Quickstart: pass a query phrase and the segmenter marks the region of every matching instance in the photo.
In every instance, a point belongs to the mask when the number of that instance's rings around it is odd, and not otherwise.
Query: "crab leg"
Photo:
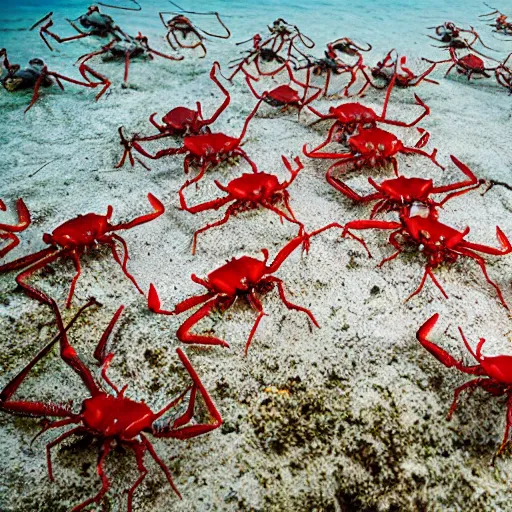
[[[70,329],[85,309],[98,303],[92,298],[76,313],[66,327],[60,330],[58,334],[7,384],[0,393],[0,409],[15,414],[35,416],[54,416],[72,419],[76,417],[69,409],[59,405],[38,402],[14,401],[9,400],[19,387],[33,367],[49,353],[55,344],[63,334]]]
[[[189,405],[185,413],[174,421],[172,427],[161,429],[158,433],[154,433],[155,437],[174,438],[184,440],[192,438],[218,428],[222,423],[222,418],[211,398],[201,381],[195,370],[181,348],[177,348],[176,351],[180,359],[193,381],[193,385],[190,398]],[[212,423],[201,424],[201,423],[185,426],[193,417],[195,402],[198,389],[206,405],[208,411],[210,415],[215,421]]]
[[[215,61],[210,72],[210,78],[218,87],[221,91],[226,97],[224,101],[218,108],[212,116],[208,119],[203,121],[203,125],[209,125],[216,121],[217,119],[222,113],[229,105],[231,100],[230,95],[226,88],[220,83],[216,76],[216,71],[220,69],[220,64],[216,61]]]
[[[246,357],[253,338],[260,323],[262,319],[266,314],[263,309],[263,306],[261,302],[256,296],[252,290],[249,295],[246,295],[250,305],[259,313],[251,329],[250,333],[246,342],[244,353]]]
[[[14,225],[11,225],[0,223],[0,230],[2,229],[7,230],[11,232],[20,232],[26,229],[30,225],[31,221],[30,213],[26,205],[20,197],[16,202],[16,206],[18,218],[18,223]]]
[[[85,431],[84,427],[78,426],[64,433],[46,445],[46,456],[47,460],[48,474],[50,481],[54,481],[52,461],[51,458],[51,449],[55,446],[61,443],[61,442],[75,434]]]
[[[310,310],[306,308],[292,303],[288,301],[285,295],[284,284],[282,280],[273,276],[268,276],[267,279],[277,284],[279,295],[283,303],[288,309],[300,311],[307,314],[310,319],[314,325],[318,328],[320,328],[320,326],[315,318],[313,314]]]
[[[185,343],[213,345],[218,345],[229,348],[229,344],[225,341],[219,338],[211,336],[193,334],[188,331],[203,318],[209,315],[210,312],[222,304],[224,309],[230,306],[234,302],[235,298],[229,298],[227,302],[223,303],[224,297],[216,297],[209,301],[193,314],[181,325],[176,334],[179,340]],[[174,309],[176,310],[178,306]]]
[[[93,397],[103,392],[96,382],[89,368],[81,361],[76,352],[69,342],[66,331],[64,328],[61,315],[56,303],[52,299],[51,304],[54,310],[58,327],[61,334],[60,339],[60,353],[62,358],[67,365],[77,373]]]
[[[51,305],[51,299],[43,292],[34,288],[26,283],[25,279],[29,277],[36,272],[36,271],[45,267],[62,256],[66,255],[66,249],[57,249],[53,247],[50,247],[36,254],[43,256],[41,259],[36,259],[34,264],[19,274],[16,278],[17,284],[26,292],[28,296],[37,300],[44,304]],[[0,267],[0,273],[3,269],[10,270],[9,264]],[[15,263],[24,259],[30,259],[30,256],[27,257],[10,263]],[[45,251],[47,255],[44,255]]]
[[[97,468],[97,472],[102,482],[102,486],[99,492],[93,497],[88,499],[79,505],[73,508],[71,512],[78,512],[82,510],[92,503],[99,503],[108,491],[110,487],[110,483],[104,471],[103,465],[105,459],[109,453],[111,449],[111,440],[106,440],[103,444],[102,449],[98,461]]]
[[[411,298],[420,293],[426,281],[427,276],[428,278],[429,276],[435,285],[441,292],[446,299],[448,299],[448,296],[444,290],[439,282],[434,275],[432,271],[432,267],[428,264],[427,264],[422,278],[420,284],[417,289],[413,292],[406,298],[404,302],[408,302]]]
[[[130,229],[134,227],[151,221],[157,218],[165,212],[165,208],[162,202],[152,194],[150,192],[147,197],[154,211],[151,213],[142,215],[126,223],[122,223],[115,225],[111,226],[110,230],[125,230]]]
[[[463,255],[464,255],[473,259],[478,263],[487,282],[495,289],[499,299],[503,306],[509,311],[509,307],[505,301],[502,293],[500,288],[495,282],[491,280],[487,272],[485,261],[482,257],[470,250],[465,248],[471,243],[467,242],[463,242],[461,248],[460,246],[456,248],[456,251]],[[479,245],[477,244],[471,244],[474,245]]]
[[[157,454],[152,445],[150,441],[141,433],[140,435],[142,442],[146,447],[152,457],[155,461],[160,467],[164,473],[171,487],[178,497],[182,499],[181,495],[173,481],[172,476],[168,468],[165,464]]]
[[[129,258],[128,249],[126,242],[123,238],[115,233],[104,237],[101,241],[105,243],[111,247],[111,251],[114,258],[121,268],[126,277],[128,277],[132,282],[141,295],[145,295],[143,291],[138,284],[133,275],[130,274],[127,268],[127,262]],[[114,240],[116,240],[122,244],[124,252],[124,258],[122,263],[119,257]]]
[[[192,253],[194,256],[196,252],[197,238],[199,234],[208,230],[215,227],[225,224],[229,220],[230,216],[236,213],[237,207],[237,201],[235,203],[228,207],[223,218],[212,223],[207,224],[194,232],[193,239],[192,249]]]

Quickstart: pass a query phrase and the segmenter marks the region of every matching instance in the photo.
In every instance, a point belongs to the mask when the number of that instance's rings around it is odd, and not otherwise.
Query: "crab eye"
[[[380,151],[384,151],[385,147],[383,144],[379,144],[378,147],[378,148]]]
[[[374,148],[374,147],[373,143],[369,142],[366,143],[366,148],[369,150],[373,150]]]

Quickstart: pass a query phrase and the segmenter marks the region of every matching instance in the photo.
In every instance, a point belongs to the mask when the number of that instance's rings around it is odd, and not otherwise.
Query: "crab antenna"
[[[128,0],[137,6],[135,7],[130,7],[118,6],[101,2],[98,2],[98,5],[109,8],[111,8],[130,11],[140,11],[143,9],[140,5],[137,0]]]
[[[212,15],[216,14],[216,13],[212,11],[208,12],[200,12],[188,11],[184,9],[171,0],[169,0],[169,2],[182,12],[187,14],[204,15]]]
[[[461,327],[459,325],[458,329],[465,345],[470,354],[474,357],[475,360],[480,361],[479,354],[480,350],[479,352],[480,344],[477,350],[476,355],[469,343],[463,332]]]
[[[53,12],[49,12],[49,13],[44,16],[44,17],[40,19],[31,26],[29,30],[31,31],[41,24],[53,15]]]

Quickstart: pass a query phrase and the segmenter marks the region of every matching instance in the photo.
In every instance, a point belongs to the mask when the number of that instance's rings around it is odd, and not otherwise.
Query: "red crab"
[[[306,82],[302,83],[294,77],[291,67],[288,62],[285,64],[289,78],[289,84],[283,84],[269,91],[266,91],[260,94],[253,88],[252,81],[259,81],[259,79],[252,76],[244,70],[246,81],[251,91],[256,98],[261,100],[273,107],[280,108],[282,112],[291,107],[298,109],[299,115],[303,108],[311,103],[322,93],[322,89],[318,87],[310,85],[310,69],[307,69]],[[300,86],[303,90],[302,96],[298,91],[291,86],[292,83]],[[308,99],[308,93],[311,88],[316,90]]]
[[[475,260],[480,267],[487,282],[495,288],[500,301],[507,310],[508,308],[500,289],[488,276],[485,261],[477,252],[493,255],[505,255],[512,252],[512,245],[501,229],[496,227],[497,238],[501,245],[501,249],[466,241],[465,238],[470,230],[468,226],[462,232],[440,222],[436,211],[423,204],[414,204],[401,213],[399,222],[372,220],[356,220],[348,222],[345,226],[343,232],[343,237],[351,230],[377,229],[392,230],[388,241],[396,249],[395,253],[381,261],[379,267],[385,263],[394,259],[403,251],[402,244],[397,240],[397,236],[401,235],[406,243],[416,246],[423,253],[427,260],[423,277],[419,286],[405,301],[420,293],[428,276],[429,276],[446,299],[448,296],[433,274],[432,270],[444,263],[453,263],[461,256],[468,257]]]
[[[222,419],[213,402],[190,362],[181,349],[177,348],[177,354],[193,382],[186,390],[156,413],[144,401],[136,401],[126,396],[127,384],[120,389],[107,377],[107,370],[114,356],[106,350],[107,341],[123,309],[119,308],[99,341],[94,355],[101,368],[102,381],[96,378],[78,355],[68,339],[62,319],[54,303],[60,333],[23,369],[6,385],[0,395],[0,410],[19,416],[43,418],[44,426],[39,435],[47,430],[67,426],[73,426],[46,445],[49,479],[54,480],[51,458],[51,449],[73,435],[88,435],[102,441],[97,470],[102,486],[98,493],[73,508],[73,512],[81,511],[93,503],[100,503],[110,488],[110,483],[103,466],[108,455],[117,445],[133,451],[136,459],[139,475],[128,491],[128,511],[131,512],[134,493],[149,472],[143,463],[147,451],[161,469],[174,492],[182,498],[165,463],[157,454],[147,434],[157,438],[168,438],[185,440],[204,434],[217,428],[222,424]],[[60,338],[60,355],[65,362],[80,378],[91,396],[83,400],[80,411],[75,413],[70,405],[26,400],[11,400],[13,396],[32,368],[47,355]],[[194,419],[195,405],[198,392],[204,401],[209,415],[214,421],[210,423],[190,422]],[[166,414],[179,406],[189,392],[188,405],[184,413],[179,412],[174,419],[160,420]],[[90,301],[78,314],[86,307],[95,302]]]
[[[296,219],[289,203],[289,194],[286,189],[293,183],[303,165],[297,156],[294,160],[298,168],[293,170],[287,158],[282,156],[283,163],[291,175],[290,180],[280,183],[275,175],[263,172],[252,173],[245,173],[229,182],[227,186],[222,185],[219,181],[215,181],[216,186],[227,194],[225,197],[213,200],[191,207],[187,205],[182,190],[179,194],[181,208],[193,214],[212,209],[216,210],[227,204],[232,203],[227,209],[223,218],[207,225],[195,231],[193,239],[192,254],[195,254],[198,234],[226,223],[231,215],[235,215],[241,212],[260,207],[268,209],[279,215],[280,219],[284,219],[298,225],[302,233],[305,226]],[[286,212],[275,206],[279,202],[283,202]]]
[[[357,169],[366,166],[375,167],[392,163],[396,176],[399,176],[398,169],[398,163],[395,157],[398,153],[409,154],[419,154],[428,158],[437,166],[444,169],[435,159],[437,152],[436,148],[430,155],[420,149],[427,143],[429,136],[428,132],[424,133],[414,147],[407,147],[393,134],[376,127],[366,129],[360,129],[359,133],[349,138],[348,143],[350,151],[346,153],[327,153],[317,152],[331,141],[328,139],[314,150],[308,151],[306,143],[303,147],[303,151],[306,156],[312,158],[337,160],[327,169],[326,178],[329,183],[336,188],[339,182],[334,178],[333,173],[336,168],[345,166],[349,163],[353,163]]]
[[[335,120],[330,129],[327,139],[328,141],[346,142],[347,136],[352,135],[360,128],[376,127],[378,123],[382,123],[396,126],[407,127],[411,127],[417,124],[425,117],[430,114],[430,108],[416,95],[414,95],[417,105],[421,106],[424,110],[416,119],[408,123],[402,121],[386,119],[386,114],[390,95],[395,83],[395,78],[394,76],[388,87],[380,116],[372,109],[357,102],[344,103],[337,106],[329,108],[329,113],[323,114],[311,106],[307,106],[309,110],[320,118],[311,125],[322,121],[331,119]]]
[[[512,355],[483,355],[482,350],[486,341],[481,337],[474,351],[469,344],[461,328],[458,328],[465,346],[468,351],[478,364],[469,366],[456,359],[446,351],[428,339],[429,334],[438,321],[439,316],[437,312],[423,324],[417,332],[416,336],[421,345],[446,367],[450,368],[454,367],[464,373],[476,377],[457,388],[454,393],[454,399],[450,408],[447,419],[450,420],[456,408],[459,395],[466,390],[470,392],[480,388],[494,396],[507,395],[507,406],[506,425],[502,443],[496,455],[500,454],[509,442],[510,432],[512,425]]]
[[[179,48],[186,49],[194,49],[200,47],[203,52],[202,58],[206,57],[207,51],[204,42],[206,39],[204,35],[222,39],[228,39],[231,35],[229,30],[222,20],[218,12],[204,12],[206,13],[186,11],[171,1],[170,3],[179,9],[180,12],[160,12],[159,15],[164,26],[167,30],[166,38],[173,51]],[[225,34],[214,34],[206,31],[193,24],[191,20],[182,14],[202,15],[207,16],[213,15],[226,32]],[[184,43],[188,36],[195,36],[195,42],[188,44]],[[174,15],[170,20],[166,21],[163,17],[168,14]],[[178,39],[177,33],[182,34],[182,39]],[[176,47],[171,40],[171,34],[176,45]]]
[[[43,234],[43,240],[49,247],[27,256],[22,257],[0,266],[0,273],[16,270],[24,269],[16,278],[16,282],[28,295],[45,304],[50,304],[50,300],[46,294],[34,288],[25,282],[31,275],[60,258],[71,258],[76,268],[76,273],[71,284],[66,305],[70,307],[76,283],[81,273],[80,256],[97,245],[106,245],[110,247],[115,260],[121,267],[124,273],[133,283],[139,292],[143,295],[143,292],[132,275],[127,271],[128,249],[125,240],[114,231],[129,229],[152,220],[163,214],[165,210],[163,205],[153,194],[148,194],[148,199],[154,211],[136,218],[131,221],[114,225],[110,223],[113,211],[112,206],[108,206],[106,215],[90,213],[78,216],[62,224],[53,230],[52,234]],[[119,257],[116,247],[116,241],[122,244],[124,252],[123,261]]]
[[[20,64],[11,64],[8,59],[6,48],[0,49],[0,58],[3,58],[2,63],[2,67],[7,72],[5,76],[0,75],[0,83],[7,91],[12,92],[20,90],[33,89],[33,95],[30,104],[25,110],[26,113],[40,97],[39,92],[41,87],[49,87],[56,83],[62,91],[64,88],[63,81],[89,88],[103,87],[99,94],[96,95],[96,101],[103,95],[110,85],[110,81],[86,65],[81,72],[87,81],[83,82],[67,77],[59,73],[48,70],[47,66],[42,59],[34,58],[29,61],[29,66],[21,70]],[[93,82],[87,77],[87,73],[101,81],[99,82]]]
[[[16,203],[16,205],[18,220],[17,224],[10,224],[0,223],[0,239],[9,241],[7,245],[4,248],[0,249],[0,259],[4,256],[19,244],[19,238],[14,234],[23,231],[28,228],[31,222],[30,213],[23,200],[19,198]],[[0,211],[6,211],[6,204],[0,199]]]
[[[215,122],[218,118],[228,106],[230,102],[230,97],[229,93],[219,81],[216,76],[217,70],[220,70],[220,63],[214,62],[210,74],[210,78],[218,87],[225,96],[225,100],[210,118],[206,119],[203,118],[202,107],[200,101],[196,102],[196,110],[181,106],[174,108],[161,118],[163,125],[158,124],[155,120],[156,113],[151,114],[149,120],[158,130],[160,134],[143,137],[136,135],[133,136],[132,141],[143,142],[155,140],[168,137],[192,135],[197,135],[206,133],[210,133],[209,125]],[[132,147],[130,141],[125,138],[122,131],[122,126],[119,130],[121,139],[121,143],[124,147],[124,152],[122,158],[115,167],[118,168],[123,166],[127,157],[133,167],[135,161],[131,151]],[[146,165],[139,159],[137,159],[144,166]]]
[[[266,293],[277,285],[281,300],[287,308],[301,311],[307,314],[315,326],[319,326],[311,311],[303,307],[290,303],[285,296],[283,281],[273,275],[280,267],[286,259],[304,240],[307,236],[298,236],[282,248],[272,263],[268,264],[269,252],[265,249],[261,250],[265,259],[261,260],[247,256],[229,259],[226,264],[209,273],[206,279],[202,279],[193,274],[190,279],[209,290],[205,294],[189,298],[178,304],[173,311],[163,310],[155,287],[151,284],[148,297],[148,307],[156,313],[171,315],[182,313],[200,304],[204,304],[184,322],[178,330],[176,334],[179,340],[185,343],[228,346],[228,342],[216,337],[191,333],[190,330],[203,318],[209,315],[212,310],[217,309],[224,311],[233,305],[238,297],[245,299],[258,314],[251,330],[245,346],[246,356],[257,327],[265,314],[262,303],[257,295]]]
[[[452,69],[456,68],[458,74],[462,74],[468,77],[468,82],[474,75],[482,77],[491,78],[487,71],[496,71],[496,68],[486,68],[485,63],[482,59],[473,53],[469,53],[460,58],[457,56],[454,48],[449,49],[451,59],[439,61],[431,61],[427,59],[422,59],[428,62],[433,62],[435,65],[449,62],[453,64],[448,69],[445,76],[448,76]]]
[[[238,138],[229,136],[221,132],[186,136],[183,140],[183,146],[178,148],[170,148],[157,151],[154,155],[145,150],[137,141],[136,139],[129,142],[134,150],[146,157],[155,160],[169,155],[186,154],[184,161],[184,169],[186,174],[189,174],[190,165],[199,166],[199,172],[197,176],[190,180],[186,181],[181,190],[198,181],[203,177],[207,170],[233,157],[241,157],[249,163],[254,173],[258,171],[256,165],[241,147],[242,141],[245,136],[249,123],[256,113],[262,100],[260,99],[246,119],[241,133]],[[118,165],[122,165],[123,159]]]
[[[439,83],[431,79],[427,78],[436,67],[436,63],[432,63],[432,65],[423,72],[419,74],[415,74],[407,65],[407,59],[405,55],[398,58],[396,50],[391,49],[382,61],[378,62],[376,66],[371,69],[371,75],[375,78],[383,80],[385,84],[384,86],[379,86],[373,83],[368,75],[366,75],[369,84],[378,89],[383,89],[395,76],[395,84],[399,87],[403,88],[408,87],[416,87],[422,82],[427,82],[437,84]],[[423,59],[430,63],[427,59]]]
[[[454,197],[464,194],[481,186],[485,181],[477,178],[471,170],[454,156],[450,155],[452,161],[466,177],[466,180],[446,185],[434,186],[432,179],[427,179],[414,177],[410,178],[402,176],[393,179],[383,180],[379,185],[369,176],[368,181],[377,191],[364,196],[360,195],[347,185],[336,178],[332,177],[332,185],[338,190],[354,201],[363,203],[376,202],[370,214],[370,219],[374,218],[376,214],[380,212],[399,211],[415,203],[422,203],[428,205],[434,213],[436,207],[441,207],[448,201]],[[429,196],[449,192],[440,202],[435,201]]]

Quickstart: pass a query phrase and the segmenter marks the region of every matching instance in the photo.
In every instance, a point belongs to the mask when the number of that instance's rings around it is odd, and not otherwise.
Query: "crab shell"
[[[426,250],[430,249],[435,252],[445,248],[453,248],[464,239],[464,233],[440,222],[433,216],[405,216],[404,221],[408,232],[412,238],[424,244]]]
[[[269,198],[273,195],[280,186],[278,179],[275,175],[262,172],[256,173],[245,173],[231,181],[227,186],[228,192],[235,200],[250,201],[254,201]]]
[[[274,106],[280,106],[284,105],[297,104],[301,102],[301,99],[298,92],[294,89],[288,85],[282,85],[268,92],[264,97],[265,101],[270,104]]]
[[[43,241],[48,244],[58,245],[64,248],[71,248],[79,246],[87,246],[94,245],[97,239],[102,237],[111,228],[106,215],[90,214],[80,215],[63,223],[54,230],[51,234],[43,234]]]
[[[377,121],[377,115],[374,110],[359,103],[353,102],[355,103],[347,103],[334,107],[329,107],[329,112],[330,116],[335,117],[338,122],[344,124],[348,124],[356,122],[361,123],[370,123],[374,125]]]
[[[243,256],[239,258],[233,258],[222,266],[208,274],[208,281],[210,285],[215,292],[224,294],[231,296],[246,292],[257,284],[267,272],[266,262],[247,256]]]
[[[220,154],[226,154],[234,150],[240,143],[239,139],[228,136],[222,133],[214,133],[210,134],[206,134],[184,137],[184,147],[194,156],[198,158],[212,156]]]
[[[480,71],[485,71],[485,64],[483,60],[475,55],[471,54],[467,54],[460,58],[457,63],[462,67],[473,70]]]
[[[426,202],[434,187],[432,179],[426,179],[414,177],[410,178],[399,176],[399,177],[385,180],[376,186],[377,189],[384,194],[391,200],[398,202],[411,203],[415,201]]]
[[[92,28],[103,32],[107,32],[111,29],[114,24],[113,18],[108,15],[101,13],[96,9],[88,12],[88,13],[83,15],[78,18],[79,23],[85,28]]]
[[[393,156],[403,149],[403,143],[393,134],[377,127],[365,130],[362,130],[357,134],[351,137],[348,142],[352,153],[360,154],[364,157],[371,157],[375,156],[379,158],[385,158]]]
[[[127,441],[131,440],[137,436],[143,431],[152,431],[152,425],[155,419],[155,415],[145,403],[141,402],[136,402],[121,395],[117,396],[113,396],[106,393],[101,393],[93,397],[83,401],[81,418],[85,426],[104,438],[115,437],[118,439]]]
[[[194,110],[181,106],[179,106],[169,111],[166,115],[162,117],[162,121],[166,126],[171,128],[177,131],[184,131],[188,128],[194,125],[198,119],[198,112]]]

